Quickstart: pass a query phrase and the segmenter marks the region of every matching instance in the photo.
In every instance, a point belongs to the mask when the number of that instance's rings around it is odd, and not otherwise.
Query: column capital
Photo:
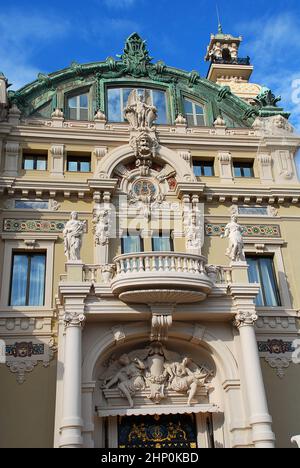
[[[242,327],[249,326],[254,326],[255,322],[258,320],[258,316],[256,312],[257,311],[239,311],[236,315],[234,321],[234,326],[238,328],[238,329]]]
[[[86,319],[86,317],[84,313],[72,312],[66,312],[63,317],[64,322],[66,327],[83,327],[85,323]]]

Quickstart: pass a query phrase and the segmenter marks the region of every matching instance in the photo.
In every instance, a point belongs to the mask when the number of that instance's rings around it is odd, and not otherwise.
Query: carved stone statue
[[[136,88],[130,94],[128,99],[127,106],[124,111],[124,117],[129,123],[132,129],[136,130],[151,129],[153,125],[153,123],[157,118],[157,111],[156,107],[151,104],[150,99],[150,95],[146,103],[146,91],[144,95],[140,94]]]
[[[145,387],[145,383],[143,375],[143,371],[145,370],[145,366],[142,361],[137,358],[131,360],[127,353],[120,357],[119,362],[122,367],[120,371],[106,384],[107,390],[117,384],[118,387],[121,392],[127,399],[131,408],[135,405],[133,404],[132,396],[139,390],[143,390]]]
[[[78,212],[72,212],[70,221],[68,221],[63,232],[65,249],[65,254],[69,262],[76,262],[81,260],[80,255],[83,235],[86,229],[86,221],[78,221]]]
[[[106,210],[96,215],[96,217],[94,221],[96,225],[95,230],[95,241],[96,245],[101,245],[103,246],[107,244],[109,240],[109,233],[110,223],[109,214],[109,210]]]
[[[151,400],[157,405],[170,394],[177,394],[188,395],[187,405],[192,405],[197,396],[198,390],[203,389],[208,390],[207,382],[209,378],[213,376],[212,372],[204,366],[199,366],[187,357],[183,357],[177,353],[168,350],[159,342],[153,342],[149,347],[140,350],[136,350],[122,356],[118,359],[113,359],[109,364],[107,370],[103,372],[101,379],[103,383],[102,388],[107,399],[113,394],[108,391],[116,385],[122,395],[128,400],[130,407],[134,406],[133,397],[139,394],[139,398],[145,398]],[[145,391],[149,394],[146,394],[140,393]]]
[[[169,378],[169,382],[168,387],[176,392],[181,393],[188,393],[188,401],[187,403],[190,407],[196,395],[199,386],[203,386],[210,374],[207,370],[204,370],[193,364],[191,359],[186,357],[181,362],[167,363],[165,365],[165,370]]]
[[[224,235],[220,236],[223,238],[229,238],[229,246],[225,254],[234,262],[240,262],[245,261],[244,247],[243,236],[243,230],[242,226],[237,223],[237,216],[233,215],[230,223],[226,226]]]

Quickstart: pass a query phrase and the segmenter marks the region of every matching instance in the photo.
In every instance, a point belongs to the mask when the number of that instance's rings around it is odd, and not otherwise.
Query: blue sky
[[[81,63],[102,60],[122,52],[125,39],[132,31],[137,31],[147,40],[150,53],[155,60],[163,59],[167,64],[190,70],[198,70],[202,76],[206,76],[208,66],[204,61],[205,50],[211,33],[217,31],[216,4],[215,0],[89,0],[85,2],[77,0],[29,0],[14,0],[12,5],[8,2],[0,7],[0,70],[6,74],[15,89],[35,79],[38,72],[48,73],[65,67],[75,60]],[[282,95],[284,106],[293,113],[292,121],[300,130],[300,0],[275,0],[271,1],[259,0],[244,2],[236,0],[217,0],[225,32],[244,36],[244,41],[241,51],[242,56],[250,56],[255,67],[252,81],[271,87],[275,93]]]

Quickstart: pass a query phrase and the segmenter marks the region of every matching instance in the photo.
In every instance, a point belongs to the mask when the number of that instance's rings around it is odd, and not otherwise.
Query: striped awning
[[[176,414],[188,414],[211,413],[221,413],[221,412],[218,406],[211,404],[206,405],[182,406],[165,406],[161,405],[153,406],[148,406],[132,408],[114,408],[106,409],[98,408],[97,413],[99,417],[127,416],[165,415]]]

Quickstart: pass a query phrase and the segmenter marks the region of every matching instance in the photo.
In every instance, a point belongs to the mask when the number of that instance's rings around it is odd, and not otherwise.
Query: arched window
[[[126,108],[128,100],[130,94],[134,88],[120,87],[122,88],[109,88],[107,93],[108,121],[113,122],[124,122],[124,109]],[[161,90],[153,89],[140,88],[136,88],[140,94],[143,94],[148,101],[157,108],[158,112],[158,119],[156,120],[156,124],[168,124],[169,122],[168,112],[167,105],[167,97],[165,92]]]
[[[198,103],[191,100],[187,98],[184,99],[184,103],[185,115],[187,120],[188,126],[205,126],[204,108]]]
[[[71,120],[88,120],[89,109],[88,108],[89,97],[88,92],[76,95],[72,95],[67,98],[67,117]]]

